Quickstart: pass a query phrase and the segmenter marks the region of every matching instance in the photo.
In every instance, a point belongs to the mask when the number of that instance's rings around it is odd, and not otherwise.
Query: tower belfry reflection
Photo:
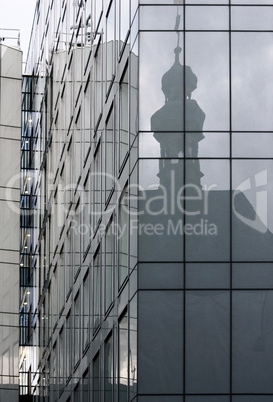
[[[173,170],[176,178],[180,175],[174,172],[183,169],[183,160],[174,158],[185,156],[192,158],[198,158],[198,144],[204,137],[202,131],[205,118],[205,114],[195,100],[191,99],[192,92],[197,88],[197,78],[189,66],[181,65],[179,57],[182,49],[178,46],[174,49],[175,57],[175,61],[172,67],[162,76],[162,90],[165,96],[165,104],[162,108],[155,112],[151,118],[151,129],[154,133],[154,137],[160,144],[161,158],[169,158],[160,160],[158,177],[160,178],[160,184],[164,186],[168,185],[171,175]],[[200,180],[203,175],[200,169],[200,165],[198,159],[190,159],[188,166],[189,168],[187,174],[188,182],[201,187]]]

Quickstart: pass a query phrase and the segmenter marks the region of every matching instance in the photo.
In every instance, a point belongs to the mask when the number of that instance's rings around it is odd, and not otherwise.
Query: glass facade
[[[22,376],[21,392],[48,401],[133,401],[144,402],[268,401],[273,400],[271,318],[273,289],[272,156],[273,120],[272,116],[273,2],[268,0],[127,0],[44,0],[37,3],[23,87],[22,168],[27,179],[22,190],[21,234],[27,238],[20,251],[26,274],[21,293],[27,295],[30,307],[23,312],[29,323],[21,342],[21,372],[30,374]]]

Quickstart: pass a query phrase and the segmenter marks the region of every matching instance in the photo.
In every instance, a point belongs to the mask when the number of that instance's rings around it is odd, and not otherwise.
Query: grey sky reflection
[[[273,91],[272,73],[273,65],[273,33],[232,33],[232,91],[233,97],[232,101],[233,121],[233,130],[242,130],[261,131],[273,129],[273,116],[272,112],[273,104],[273,99],[272,95]]]
[[[198,79],[197,88],[191,97],[197,101],[202,110],[205,110],[206,118],[203,129],[208,131],[217,130],[222,130],[224,131],[229,129],[229,65],[228,42],[228,33],[196,33],[192,32],[187,34],[186,39],[186,65],[189,65]],[[141,34],[140,43],[141,61],[140,68],[140,130],[150,130],[150,116],[164,104],[164,96],[161,90],[161,79],[164,73],[170,68],[173,63],[174,57],[173,50],[176,45],[176,33],[161,32],[151,33],[146,32]],[[180,62],[183,63],[182,57]]]
[[[265,134],[261,131],[273,131],[273,85],[272,81],[273,61],[273,33],[257,32],[253,33],[241,32],[232,32],[231,51],[231,61],[229,53],[229,32],[187,32],[184,40],[181,32],[181,46],[184,48],[180,58],[181,64],[189,65],[198,79],[197,88],[191,95],[206,115],[203,128],[205,137],[199,144],[198,157],[227,158],[231,156],[243,158],[252,157],[272,157],[271,151],[273,138],[271,133]],[[173,51],[176,46],[177,34],[173,32],[142,32],[140,36],[140,51],[141,55],[140,74],[140,131],[147,131],[140,134],[140,157],[160,157],[160,149],[152,134],[150,120],[152,115],[164,105],[165,101],[161,86],[161,78],[170,68],[175,60]],[[263,170],[267,170],[267,204],[271,206],[273,199],[271,171],[273,167],[270,162],[262,161],[253,163],[238,161],[234,170],[233,189],[249,178],[252,184],[256,175]],[[202,186],[216,184],[215,190],[228,189],[230,184],[228,161],[220,161],[216,170],[215,162],[200,160],[200,170],[204,175],[201,181]],[[269,17],[263,18],[261,14],[256,15],[251,7],[244,7],[244,29],[254,29],[259,19],[259,29],[271,29],[272,22]],[[158,161],[146,161],[144,187],[158,183]],[[189,8],[185,27],[201,29],[193,17],[193,8]],[[232,11],[232,25],[234,29],[242,19],[243,7]],[[245,193],[246,197],[256,211],[256,191],[255,187]],[[222,25],[221,29],[227,29],[225,7],[219,13],[219,19]],[[233,149],[230,150],[229,133],[230,128],[234,131],[232,135]],[[272,219],[268,217],[268,229],[273,231]],[[232,127],[230,127],[230,103],[232,107]],[[208,18],[207,23],[209,29],[214,29]],[[232,100],[230,98],[230,71],[231,77]],[[257,10],[264,15],[266,9]],[[253,5],[262,3],[253,0]],[[245,131],[244,135],[235,131]],[[182,57],[184,50],[186,61]],[[267,150],[261,148],[264,143]],[[211,7],[217,11],[219,7]],[[265,0],[263,4],[270,4]],[[257,134],[251,132],[257,130]]]

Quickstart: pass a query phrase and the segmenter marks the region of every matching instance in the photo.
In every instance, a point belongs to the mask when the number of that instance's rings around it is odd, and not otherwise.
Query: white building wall
[[[20,146],[21,124],[21,88],[22,52],[17,49],[0,45],[0,401],[8,400],[16,402],[18,398],[18,372],[19,340],[18,314],[19,298],[19,235],[20,215],[19,211],[20,195]]]

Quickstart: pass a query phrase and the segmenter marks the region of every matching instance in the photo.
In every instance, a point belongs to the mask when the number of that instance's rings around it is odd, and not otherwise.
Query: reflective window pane
[[[95,70],[94,76],[95,75],[94,89],[95,93],[94,118],[95,125],[97,123],[99,116],[101,112],[102,104],[102,52],[102,45],[100,44],[99,43],[98,48],[96,55]]]
[[[221,130],[229,130],[229,38],[228,33],[220,32],[215,33],[207,32],[190,32],[186,34],[186,65],[190,66],[197,79],[197,87],[192,94],[192,99],[195,99],[205,116],[203,129],[208,131]]]
[[[112,109],[106,123],[105,136],[105,191],[106,195],[105,200],[107,201],[109,195],[113,187],[115,178],[114,154],[114,126],[113,109]]]
[[[94,173],[92,179],[92,188],[93,206],[93,210],[92,219],[93,229],[95,228],[98,222],[102,210],[101,205],[102,197],[102,193],[101,191],[102,187],[101,162],[102,158],[101,157],[101,146],[99,145],[95,155],[94,168]]]
[[[230,221],[229,214],[230,210],[229,171],[229,161],[225,160],[202,160],[195,159],[186,161],[186,182],[185,217],[185,223],[186,259],[189,261],[228,261],[230,258],[230,237],[229,233],[230,229]]]
[[[137,11],[139,1],[137,0],[131,0],[131,21],[132,21],[135,15],[136,9]]]
[[[229,0],[205,0],[206,2],[206,4],[228,4],[229,2]],[[200,0],[185,0],[185,3],[188,4],[200,4]]]
[[[230,402],[230,397],[228,396],[223,396],[208,395],[204,396],[186,396],[185,398],[185,402]]]
[[[101,315],[101,306],[100,302],[101,292],[101,259],[100,252],[99,250],[94,259],[93,276],[93,332],[95,332],[100,323]]]
[[[251,33],[232,33],[232,54],[231,58],[232,64],[232,115],[233,119],[232,124],[233,130],[272,131],[273,127],[273,116],[272,112],[273,104],[272,92],[273,92],[272,72],[273,62],[271,55],[273,51],[273,33]]]
[[[232,30],[273,30],[273,7],[244,7],[232,7],[231,21],[232,23]]]
[[[248,158],[252,157],[257,158],[273,158],[273,133],[257,133],[249,132],[247,133],[232,133],[232,157]]]
[[[70,376],[71,372],[71,341],[72,335],[71,337],[72,327],[72,321],[70,313],[68,314],[66,321],[66,372],[65,374],[67,379]]]
[[[174,4],[173,0],[139,0],[139,3],[142,4],[157,4],[155,5],[162,4],[169,4],[173,5]]]
[[[203,175],[201,178],[201,183],[203,190],[212,191],[224,191],[229,190],[230,186],[229,180],[230,176],[229,172],[230,164],[228,160],[218,160],[216,159],[212,160],[208,160],[202,159],[199,161],[200,165],[200,170]],[[186,169],[187,169],[186,173],[187,183],[191,183],[190,178],[191,161],[187,161]]]
[[[197,157],[229,157],[230,151],[230,138],[229,133],[225,133],[221,132],[215,133],[203,132],[204,139],[203,137],[198,144]],[[186,157],[192,157],[191,152],[191,146],[190,146],[192,139],[192,135],[195,133],[186,133],[186,147],[185,149],[186,153]]]
[[[113,366],[113,341],[112,334],[105,344],[104,355],[104,371],[105,369],[104,378],[104,396],[105,394],[104,401],[107,402],[112,402],[113,394],[113,385],[114,381]]]
[[[154,134],[155,133],[146,132],[148,133],[139,133],[139,156],[142,157],[160,157],[161,155],[159,142],[155,139]]]
[[[156,263],[152,264],[139,264],[138,269],[139,289],[174,289],[183,288],[183,279],[184,273],[183,264],[178,264],[172,263],[168,264]]]
[[[186,264],[186,288],[198,288],[202,289],[209,288],[230,288],[230,268],[229,264],[207,263],[199,264]]]
[[[176,23],[178,23],[178,29],[183,30],[183,7],[179,6],[178,7],[170,6],[163,7],[159,6],[156,7],[146,6],[140,8],[140,25],[139,29],[142,30],[174,30]]]
[[[126,155],[128,151],[129,139],[129,109],[129,87],[128,82],[129,78],[128,74],[128,70],[127,68],[120,84],[120,93],[119,102],[120,110],[119,143],[119,168],[121,168],[123,162]]]
[[[90,385],[89,383],[90,379],[89,375],[89,371],[87,368],[87,370],[83,375],[83,402],[89,402],[90,398],[89,394],[90,392]]]
[[[251,5],[251,4],[255,5],[255,4],[257,5],[268,4],[272,5],[272,0],[231,0],[231,4],[246,4]]]
[[[273,162],[270,160],[233,160],[233,176],[232,180],[233,186],[232,205],[233,219],[232,224],[233,232],[232,237],[233,243],[232,247],[233,253],[233,260],[244,261],[271,261],[273,258],[272,237],[273,225],[273,216],[271,210],[273,203]]]
[[[163,75],[173,66],[175,59],[174,49],[177,47],[177,36],[176,32],[141,32],[139,42],[140,47],[139,52],[139,120],[139,126],[140,130],[151,131],[151,118],[154,113],[162,108],[164,114],[165,96],[161,88],[161,82]],[[183,52],[180,53],[180,63],[183,64]],[[176,131],[170,125],[166,131]],[[183,42],[183,35],[181,32],[180,37],[181,44]],[[166,127],[168,123],[164,123]]]
[[[170,180],[172,176],[178,187],[174,190],[178,191],[181,186],[183,186],[183,161],[176,158],[171,159],[144,159],[139,161],[139,186],[141,191],[146,190],[146,197],[150,194],[159,195],[154,193],[160,189],[162,189],[162,194],[165,194],[171,185]],[[152,211],[156,213],[156,210]],[[165,171],[165,175],[163,174]]]
[[[181,200],[183,189],[183,160],[175,159],[149,159],[145,160],[141,160],[139,166],[139,181],[140,185],[139,198],[139,261],[159,261],[163,262],[172,261],[183,261],[183,210],[181,204]]]
[[[245,396],[234,395],[232,398],[232,402],[272,402],[272,395],[254,395],[256,396],[250,395],[243,395]]]
[[[232,319],[233,337],[232,341],[233,349],[233,354],[232,358],[233,366],[233,377],[232,381],[234,393],[273,393],[272,372],[273,339],[272,335],[273,327],[273,318],[272,314],[273,302],[273,291],[233,291],[233,315]]]
[[[100,400],[100,369],[99,354],[97,354],[97,355],[93,361],[93,374],[92,378],[93,386],[93,401],[95,402],[99,402]]]
[[[233,288],[246,288],[250,289],[257,288],[273,288],[273,264],[259,263],[260,264],[250,263],[241,263],[239,264],[233,264],[233,275],[232,273]]]
[[[225,291],[187,291],[186,296],[186,393],[228,393],[230,382],[230,355],[229,351],[230,341],[230,307],[230,299],[229,292]]]
[[[109,12],[108,13],[106,21],[106,33],[107,37],[106,42],[106,61],[107,65],[106,70],[106,82],[107,80],[106,88],[106,92],[107,92],[112,81],[115,67],[114,63],[115,61],[115,21],[114,14],[115,12],[114,7],[114,3],[113,1]]]
[[[138,320],[137,313],[137,296],[135,296],[130,303],[130,335],[129,333],[130,339],[130,351],[129,349],[130,357],[129,362],[129,366],[130,396],[131,401],[137,393],[137,337],[137,324]]]
[[[90,307],[90,298],[89,300],[90,295],[89,276],[90,275],[87,275],[83,283],[83,351],[87,345],[89,341],[89,327]]]
[[[105,240],[105,312],[107,311],[111,304],[113,299],[113,284],[114,262],[114,245],[113,228],[113,224],[112,221],[106,233]]]
[[[183,396],[174,396],[170,395],[166,396],[154,396],[151,395],[147,396],[139,396],[137,400],[139,402],[183,402]]]
[[[127,312],[122,318],[119,323],[119,366],[119,402],[127,402],[128,378],[128,317]]]
[[[133,144],[138,131],[138,117],[139,119],[138,112],[138,48],[137,50],[138,44],[138,40],[136,40],[130,56],[130,82],[129,101],[130,105],[129,110],[129,117],[130,139],[130,144]]]
[[[121,286],[128,275],[128,263],[129,241],[129,203],[128,190],[126,187],[121,198],[119,204],[118,224],[121,232],[118,238],[118,286]]]
[[[215,6],[209,7],[199,7],[197,6],[191,7],[190,6],[186,8],[186,30],[229,30],[229,11],[228,7],[219,7]]]
[[[145,394],[179,394],[183,392],[183,291],[141,291],[139,295],[138,343],[139,347],[138,354],[138,392]]]
[[[80,325],[80,294],[78,293],[75,300],[74,301],[74,354],[75,352],[74,357],[75,358],[74,363],[75,365],[78,361],[80,356],[80,334],[81,330]]]
[[[130,10],[130,3],[129,1],[119,0],[120,23],[120,50],[126,38],[127,33],[129,28]]]

